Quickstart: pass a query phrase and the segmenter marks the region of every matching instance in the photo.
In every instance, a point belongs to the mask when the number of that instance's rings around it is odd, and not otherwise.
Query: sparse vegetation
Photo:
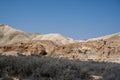
[[[18,80],[28,79],[26,80],[96,80],[94,79],[93,79],[96,75],[99,79],[97,80],[120,80],[120,75],[119,77],[120,71],[120,64],[115,63],[97,62],[88,62],[84,61],[70,60],[63,58],[57,59],[59,58],[46,57],[28,56],[17,56],[19,57],[11,56],[2,56],[1,54],[0,59],[0,76],[1,80],[14,80],[17,76]],[[92,76],[95,75],[94,77]],[[100,75],[100,78],[99,77]]]

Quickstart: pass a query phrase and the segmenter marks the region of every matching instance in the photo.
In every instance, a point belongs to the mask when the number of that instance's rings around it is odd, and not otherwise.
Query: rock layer
[[[44,35],[40,34],[29,34],[19,30],[17,30],[6,25],[0,24],[0,53],[3,55],[31,55],[42,56],[40,55],[48,56],[61,57],[65,57],[71,59],[89,60],[100,60],[107,61],[120,61],[119,56],[120,58],[120,33],[109,35],[103,37],[91,39],[83,41],[77,41],[63,36],[58,34],[48,34]]]

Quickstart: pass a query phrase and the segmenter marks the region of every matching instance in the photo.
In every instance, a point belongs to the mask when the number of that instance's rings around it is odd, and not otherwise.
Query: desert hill
[[[34,34],[30,34],[23,31],[12,28],[11,26],[0,24],[0,80],[120,80],[119,71],[120,73],[120,33],[117,33],[97,38],[90,39],[86,40],[74,40],[70,38],[64,36],[60,34],[40,34],[38,33]]]
[[[111,61],[115,62],[115,61],[119,62],[120,61],[119,56],[120,58],[120,33],[118,33],[101,37],[97,38],[90,39],[83,41],[85,40],[80,41],[71,39],[71,38],[66,37],[60,34],[31,34],[24,32],[20,30],[15,29],[7,25],[0,24],[0,53],[3,55],[16,55],[14,56],[21,55],[28,55],[45,56],[62,57],[68,58],[71,59],[88,60],[92,60],[107,61]]]
[[[31,40],[48,40],[53,41],[58,44],[65,44],[74,43],[74,40],[70,38],[64,37],[63,35],[59,34],[42,34],[44,35],[38,34],[31,34],[24,32],[20,30],[15,29],[8,25],[6,25],[0,24],[0,36],[1,42],[0,40],[0,45],[9,44],[22,41]]]
[[[88,39],[89,41],[96,40],[111,40],[109,41],[114,40],[118,40],[116,41],[120,40],[120,32],[118,33],[113,34],[100,37],[96,38]]]
[[[6,25],[0,24],[0,45],[11,44],[17,42],[24,41],[25,40],[29,40],[30,34],[23,32],[24,31],[17,30],[13,28],[8,25]]]

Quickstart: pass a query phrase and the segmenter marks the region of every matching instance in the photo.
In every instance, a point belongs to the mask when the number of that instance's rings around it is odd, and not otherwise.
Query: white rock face
[[[46,34],[42,35],[39,35],[31,40],[50,40],[55,42],[59,44],[63,44],[74,43],[75,41],[73,39],[65,37],[59,34]]]
[[[0,34],[1,38],[0,36],[1,42],[0,40],[0,45],[3,44],[1,45],[9,44],[22,41],[27,40],[29,40],[29,34],[19,30],[13,28],[8,25],[0,25],[0,32],[1,36]]]
[[[74,43],[75,41],[73,39],[62,36],[64,35],[58,34],[53,34],[55,33],[51,34],[43,34],[45,35],[37,34],[29,34],[19,30],[12,28],[11,26],[5,25],[0,24],[0,38],[1,40],[0,44],[8,44],[9,43],[10,44],[11,43],[23,41],[30,40],[50,40],[58,44],[65,44]]]
[[[120,33],[114,33],[116,34],[112,34],[100,37],[96,38],[89,39],[86,41],[91,41],[98,40],[102,39],[103,40],[109,39],[115,36],[120,36]]]
[[[1,31],[5,34],[3,35],[8,35],[17,31],[20,32],[24,32],[13,28],[8,25],[5,25],[0,27],[0,31]]]
[[[55,33],[49,34],[42,34],[44,35],[38,34],[29,34],[20,30],[15,29],[8,25],[6,25],[0,24],[0,38],[1,42],[0,40],[0,46],[2,43],[2,45],[10,43],[9,44],[11,43],[23,41],[30,40],[49,40],[54,42],[58,44],[66,44],[78,42],[84,42],[91,41],[102,40],[100,39],[105,40],[112,39],[117,40],[115,39],[120,40],[120,33],[118,33],[114,34],[101,37],[89,39],[87,40],[74,40],[70,38],[64,36],[60,34]]]

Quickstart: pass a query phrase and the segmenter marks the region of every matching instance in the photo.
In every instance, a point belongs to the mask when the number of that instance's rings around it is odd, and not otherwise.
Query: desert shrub
[[[120,76],[119,78],[120,72],[120,65],[115,63],[97,62],[80,61],[74,60],[70,60],[63,58],[59,58],[47,57],[27,56],[16,56],[18,57],[12,56],[0,56],[0,78],[4,78],[6,74],[9,77],[16,77],[22,80],[24,79],[37,80],[94,80],[91,77],[91,75],[99,75],[103,77],[103,80],[120,80]]]
[[[3,79],[1,80],[14,80],[12,78],[8,77],[3,77]]]

